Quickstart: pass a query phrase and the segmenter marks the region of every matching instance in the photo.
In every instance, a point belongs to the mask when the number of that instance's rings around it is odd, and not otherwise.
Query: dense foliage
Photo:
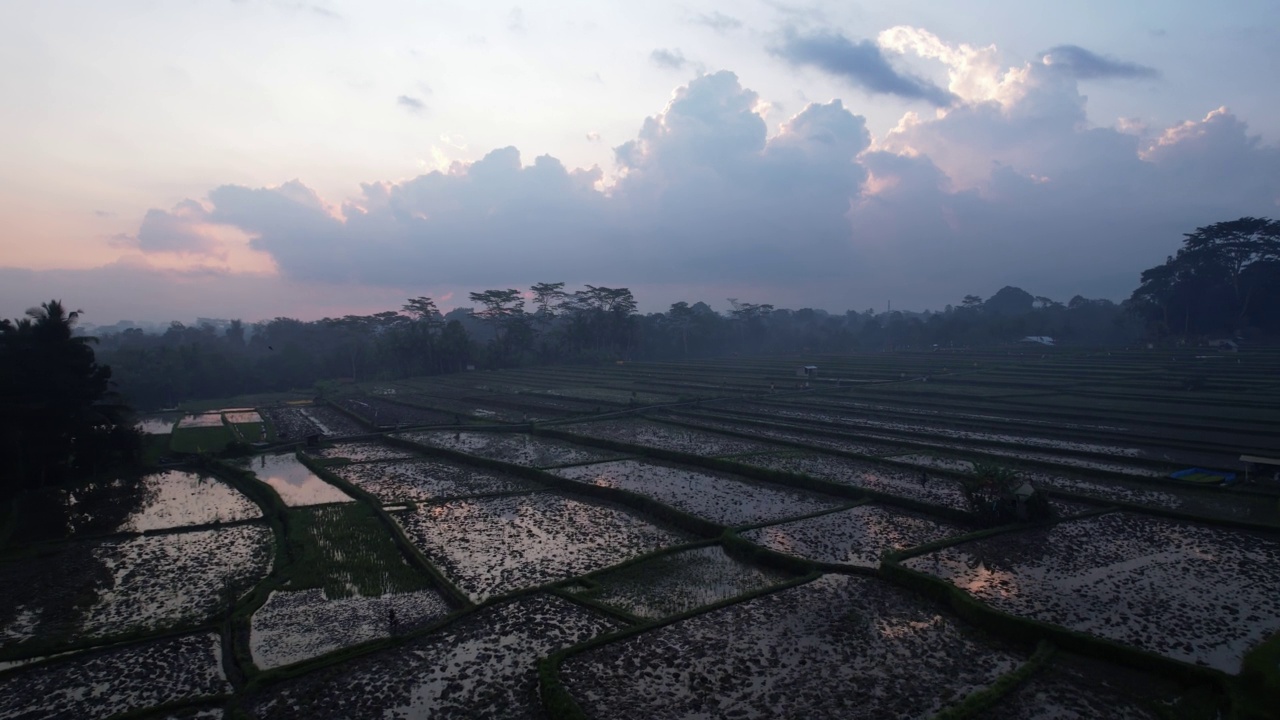
[[[317,381],[344,378],[360,381],[459,371],[466,368],[625,360],[670,360],[736,354],[864,351],[981,346],[1016,342],[1028,336],[1051,336],[1057,345],[1124,346],[1146,341],[1201,341],[1230,332],[1269,338],[1280,333],[1280,232],[1275,221],[1245,218],[1191,232],[1176,257],[1142,274],[1142,285],[1125,304],[1077,296],[1064,303],[1008,286],[986,299],[971,294],[940,312],[847,312],[839,315],[808,308],[793,310],[729,299],[727,312],[718,312],[705,302],[677,302],[663,313],[637,314],[637,302],[629,289],[587,285],[569,292],[562,281],[537,283],[526,291],[508,287],[471,293],[472,308],[459,308],[442,315],[431,297],[412,298],[398,311],[304,322],[282,317],[248,326],[237,320],[189,327],[176,322],[162,335],[133,330],[105,335],[99,351],[114,366],[121,391],[140,407],[159,409],[185,400],[312,387]]]
[[[111,368],[97,364],[91,338],[72,335],[79,312],[67,312],[58,300],[27,311],[27,317],[13,321],[0,320],[0,451],[5,456],[1,493],[20,488],[53,484],[69,478],[85,477],[137,460],[141,442],[128,410],[110,390]]]
[[[162,335],[135,330],[103,335],[99,352],[114,366],[120,389],[138,407],[161,408],[186,400],[312,387],[319,380],[346,378],[362,381],[459,371],[466,368],[625,360],[673,360],[734,354],[861,351],[979,345],[1013,341],[1028,335],[1050,335],[1062,342],[1095,345],[1120,345],[1136,341],[1141,328],[1113,302],[1076,297],[1065,305],[1008,287],[985,302],[972,296],[964,305],[932,314],[853,312],[837,315],[814,309],[789,310],[731,300],[729,313],[718,313],[705,303],[676,302],[664,313],[639,314],[629,289],[592,286],[566,293],[563,283],[538,283],[527,294],[511,288],[471,294],[476,309],[459,309],[442,316],[431,298],[411,298],[400,311],[305,322],[282,317],[248,326],[238,321],[189,327],[176,322]]]
[[[1178,336],[1184,338],[1217,334],[1225,336],[1241,333],[1275,335],[1280,333],[1280,223],[1266,218],[1247,217],[1199,228],[1186,235],[1182,247],[1164,263],[1142,272],[1140,287],[1132,294],[1131,303],[1157,337]]]

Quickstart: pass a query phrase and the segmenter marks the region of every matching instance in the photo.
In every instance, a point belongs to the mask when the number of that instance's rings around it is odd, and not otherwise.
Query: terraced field
[[[347,385],[312,404],[229,409],[178,418],[169,445],[189,466],[16,500],[0,535],[0,717],[290,718],[299,717],[724,718],[1272,718],[1280,685],[1280,481],[1240,456],[1280,457],[1280,353],[1201,357],[1194,351],[1081,353],[1000,349],[531,368]],[[993,465],[1046,496],[1056,516],[1041,524],[983,525],[971,494],[973,472]],[[1226,487],[1181,482],[1168,475],[1189,466],[1236,473],[1239,481]],[[197,457],[234,442],[259,444],[257,454],[238,462]],[[794,375],[801,363],[820,367],[807,384]]]

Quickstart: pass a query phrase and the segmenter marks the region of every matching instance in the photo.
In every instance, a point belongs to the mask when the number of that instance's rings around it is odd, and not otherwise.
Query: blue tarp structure
[[[1230,484],[1236,481],[1236,474],[1234,473],[1211,470],[1200,468],[1190,468],[1171,473],[1170,477],[1175,479],[1208,485],[1225,484]]]

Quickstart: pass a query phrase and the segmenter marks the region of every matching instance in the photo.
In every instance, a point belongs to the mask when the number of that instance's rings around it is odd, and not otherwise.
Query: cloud
[[[665,107],[643,121],[632,139],[615,147],[613,168],[569,168],[552,156],[526,158],[512,146],[408,180],[365,183],[357,196],[331,203],[297,179],[272,188],[223,185],[198,200],[146,214],[137,241],[146,253],[219,252],[205,241],[223,230],[245,238],[248,247],[273,261],[282,283],[377,288],[444,287],[466,290],[554,281],[647,287],[660,299],[661,288],[746,288],[836,310],[894,299],[896,306],[940,307],[969,293],[987,294],[1007,284],[1054,297],[1084,294],[1122,299],[1137,285],[1138,273],[1173,252],[1188,229],[1233,217],[1269,214],[1280,199],[1280,151],[1250,134],[1245,122],[1222,107],[1197,120],[1138,133],[1090,125],[1077,78],[1040,60],[1006,67],[995,48],[948,44],[925,31],[907,28],[878,41],[944,64],[956,102],[924,117],[911,113],[873,146],[864,120],[839,100],[804,107],[770,135],[762,99],[729,71],[702,75],[676,90]]]
[[[683,68],[688,62],[679,49],[670,50],[658,48],[652,51],[650,55],[651,62],[658,66],[678,70]]]
[[[742,27],[742,21],[734,17],[716,11],[711,13],[700,13],[694,20],[695,23],[709,27],[718,32],[722,33]]]
[[[526,28],[525,23],[525,17],[524,12],[521,7],[515,6],[509,12],[507,26],[508,30],[514,33],[524,33]]]
[[[425,104],[421,99],[406,95],[402,95],[397,98],[396,104],[411,113],[418,114],[425,110]]]
[[[802,34],[789,29],[782,44],[771,51],[794,65],[808,65],[816,67],[872,94],[886,94],[914,100],[923,100],[939,107],[951,105],[955,97],[927,80],[899,72],[892,67],[877,44],[869,40],[855,42],[838,33],[824,32]]]
[[[1135,63],[1102,56],[1075,45],[1058,45],[1042,53],[1044,64],[1069,73],[1079,79],[1103,79],[1112,78],[1135,79],[1154,79],[1160,77],[1160,72],[1154,68]]]
[[[137,247],[145,253],[170,253],[202,255],[211,253],[217,246],[217,240],[203,228],[208,220],[205,208],[197,202],[187,199],[169,211],[150,209],[144,217],[136,237]]]

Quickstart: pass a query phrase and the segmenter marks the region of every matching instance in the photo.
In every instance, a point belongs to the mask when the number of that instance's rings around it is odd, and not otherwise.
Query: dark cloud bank
[[[273,188],[218,186],[205,199],[147,213],[135,241],[143,252],[205,253],[211,241],[199,229],[213,223],[238,228],[274,258],[286,281],[311,286],[382,288],[454,288],[519,287],[543,280],[650,287],[649,309],[677,299],[712,300],[727,286],[747,300],[842,310],[893,301],[896,307],[940,307],[969,293],[987,294],[1008,283],[1064,299],[1076,293],[1121,298],[1137,285],[1138,273],[1176,249],[1184,231],[1219,220],[1273,213],[1280,194],[1280,152],[1248,135],[1245,124],[1224,109],[1147,139],[1083,123],[1083,100],[1071,79],[1043,64],[1019,104],[957,103],[941,118],[909,122],[874,150],[863,119],[838,101],[808,106],[769,138],[757,96],[728,71],[702,76],[679,89],[664,111],[644,121],[635,139],[616,148],[617,180],[603,189],[600,169],[569,169],[553,156],[539,156],[526,166],[515,147],[499,148],[473,163],[395,183],[366,183],[361,194],[334,209],[298,180]],[[11,276],[1,300],[24,308],[41,298],[12,298],[23,278]],[[977,166],[982,180],[960,184],[955,168]],[[685,297],[661,297],[663,287],[678,288]],[[276,315],[270,308],[246,317]],[[866,68],[883,61],[867,55]]]

